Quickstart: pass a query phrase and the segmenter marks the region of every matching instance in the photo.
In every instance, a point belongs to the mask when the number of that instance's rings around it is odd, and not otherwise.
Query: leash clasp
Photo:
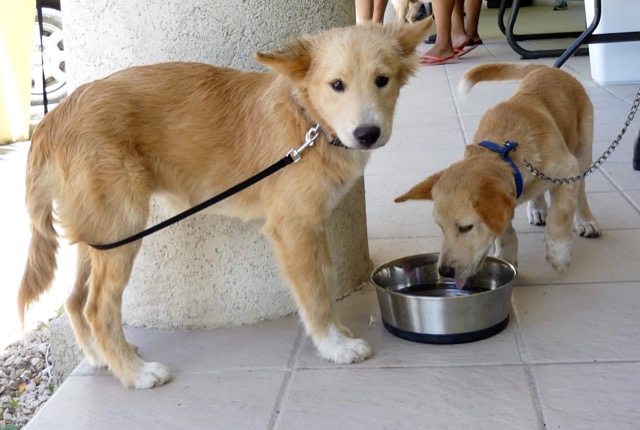
[[[305,137],[305,141],[299,148],[290,150],[287,155],[296,163],[301,159],[301,155],[307,148],[312,146],[319,135],[320,124],[317,124],[308,130]]]

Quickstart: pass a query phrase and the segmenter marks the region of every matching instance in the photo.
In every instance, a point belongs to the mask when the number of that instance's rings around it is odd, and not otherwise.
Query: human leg
[[[455,53],[452,43],[451,35],[452,23],[452,15],[455,0],[435,0],[432,4],[436,22],[437,36],[433,47],[421,57],[422,63],[432,63],[438,59],[448,59],[453,57]]]
[[[465,20],[464,16],[465,6],[465,0],[454,0],[454,4],[451,17],[451,32],[452,46],[456,49],[461,49],[467,45],[470,40],[465,29]]]
[[[465,29],[467,35],[470,41],[475,44],[479,44],[481,41],[478,31],[479,19],[481,11],[482,5],[482,0],[464,0],[464,7],[466,12]]]
[[[373,0],[373,5],[372,18],[373,22],[382,24],[388,1],[389,0]]]
[[[371,21],[373,16],[373,0],[355,0],[356,14],[356,23],[359,24],[365,22]]]

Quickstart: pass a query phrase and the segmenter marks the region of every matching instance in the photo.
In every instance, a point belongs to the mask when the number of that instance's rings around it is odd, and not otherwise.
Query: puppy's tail
[[[476,83],[486,81],[520,80],[533,71],[540,68],[549,67],[545,65],[528,63],[489,63],[476,66],[468,70],[462,77],[458,85],[458,91],[459,95],[465,95],[471,90]]]
[[[44,142],[47,133],[38,133],[37,129],[33,136],[26,176],[26,207],[31,220],[31,231],[32,235],[28,252],[28,256],[21,284],[18,293],[18,308],[21,325],[24,325],[24,317],[26,309],[46,291],[50,288],[56,269],[56,254],[58,247],[58,239],[53,223],[53,199],[51,193],[51,179],[50,175],[53,168],[50,164],[46,155],[48,142]]]

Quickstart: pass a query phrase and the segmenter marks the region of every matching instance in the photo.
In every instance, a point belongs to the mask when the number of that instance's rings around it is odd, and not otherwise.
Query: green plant
[[[3,403],[1,406],[3,410],[14,408],[19,404],[19,400],[15,399],[12,399],[12,400],[6,403]]]

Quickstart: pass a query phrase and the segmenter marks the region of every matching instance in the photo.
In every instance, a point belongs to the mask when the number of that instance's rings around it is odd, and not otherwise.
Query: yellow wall
[[[35,0],[0,0],[0,144],[29,139],[29,118],[31,75],[32,35],[35,12]]]

